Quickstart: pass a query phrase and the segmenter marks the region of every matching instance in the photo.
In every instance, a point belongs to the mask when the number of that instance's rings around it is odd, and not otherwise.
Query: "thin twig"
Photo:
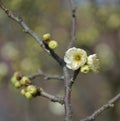
[[[118,94],[114,97],[101,107],[93,113],[93,114],[89,116],[84,119],[80,120],[81,121],[94,121],[97,117],[98,116],[102,113],[107,109],[112,108],[114,107],[114,103],[120,100],[120,93]]]
[[[61,104],[64,104],[64,102],[63,98],[56,96],[52,95],[48,93],[43,90],[41,92],[41,88],[40,90],[40,96],[41,96],[50,100],[53,102],[57,102]]]
[[[75,5],[74,0],[69,0],[71,6],[72,12],[72,27],[71,31],[72,29],[71,34],[71,40],[69,44],[67,49],[68,49],[74,46],[76,38],[76,9],[77,9]]]
[[[8,16],[10,18],[19,24],[24,30],[24,32],[25,32],[32,36],[39,44],[44,50],[46,52],[50,55],[62,66],[64,65],[64,63],[63,59],[58,56],[55,52],[45,45],[41,38],[28,27],[26,23],[21,19],[23,18],[20,18],[13,14],[9,9],[5,7],[1,1],[0,2],[0,7]]]
[[[28,76],[30,80],[32,80],[36,78],[41,76],[44,77],[45,80],[54,79],[60,80],[64,80],[64,77],[63,76],[55,75],[54,76],[52,75],[47,74],[40,70],[37,70],[39,71],[33,74]]]

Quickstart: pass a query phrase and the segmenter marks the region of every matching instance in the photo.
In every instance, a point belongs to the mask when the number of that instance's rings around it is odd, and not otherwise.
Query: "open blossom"
[[[64,58],[65,63],[66,61],[66,65],[69,69],[76,70],[78,69],[86,63],[87,59],[87,54],[85,50],[78,48],[73,47],[73,48],[68,49],[66,52]]]
[[[98,59],[96,54],[91,54],[93,55],[88,56],[88,62],[87,63],[92,71],[94,72],[98,72],[100,65],[99,59]]]

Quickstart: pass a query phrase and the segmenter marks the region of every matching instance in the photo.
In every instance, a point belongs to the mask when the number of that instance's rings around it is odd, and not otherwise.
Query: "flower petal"
[[[99,68],[100,68],[100,64],[99,59],[98,59],[96,54],[91,54],[93,55],[88,56],[88,62],[87,62],[90,67],[92,71],[97,72],[98,72]]]

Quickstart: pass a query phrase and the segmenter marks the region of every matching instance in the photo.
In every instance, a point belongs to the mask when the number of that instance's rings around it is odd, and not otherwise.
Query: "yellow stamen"
[[[81,59],[81,55],[77,54],[76,54],[74,58],[75,61],[80,61]]]

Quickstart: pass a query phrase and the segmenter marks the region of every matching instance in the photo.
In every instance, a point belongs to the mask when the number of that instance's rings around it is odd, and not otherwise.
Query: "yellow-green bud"
[[[33,97],[31,93],[30,92],[26,92],[25,95],[26,98],[28,99],[32,99]]]
[[[25,96],[26,91],[27,90],[23,89],[21,90],[21,94]]]
[[[16,81],[14,85],[16,88],[20,88],[21,87],[21,83],[18,81],[17,82]]]
[[[47,33],[43,35],[43,40],[45,40],[45,41],[50,39],[51,35],[48,33]]]
[[[55,49],[58,45],[57,41],[53,40],[51,40],[48,44],[48,45],[50,49]]]
[[[17,78],[15,79],[19,81],[21,78],[21,73],[19,72],[14,72],[14,73],[13,77]]]
[[[80,70],[81,72],[86,74],[90,71],[90,67],[87,65],[83,65],[85,66],[82,66]]]
[[[27,91],[33,95],[37,93],[37,89],[34,85],[30,85],[27,87]]]
[[[40,91],[41,94],[43,92],[43,88],[40,88],[39,92]]]
[[[24,76],[23,76],[21,80],[20,79],[20,83],[23,85],[26,85],[27,83],[31,83],[31,82],[28,77]]]
[[[14,75],[11,79],[11,82],[14,86],[17,81],[15,76]]]

